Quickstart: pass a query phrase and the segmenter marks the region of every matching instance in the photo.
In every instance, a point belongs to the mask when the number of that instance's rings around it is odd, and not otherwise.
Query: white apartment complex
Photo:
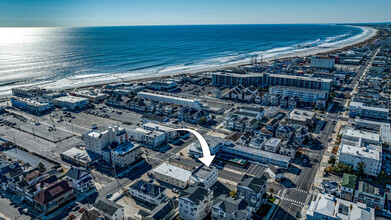
[[[315,57],[311,57],[310,66],[316,68],[333,68],[335,63],[335,58],[329,57],[313,56]]]
[[[382,163],[382,149],[380,137],[378,133],[369,132],[358,130],[351,128],[347,128],[343,133],[343,135],[339,149],[337,157],[337,161],[353,166],[355,168],[357,168],[358,164],[362,162],[365,164],[364,170],[366,174],[373,176],[377,176],[380,172]]]
[[[143,129],[151,131],[156,131],[163,132],[165,136],[165,140],[168,141],[169,141],[177,137],[178,135],[177,131],[176,131],[172,128],[166,126],[153,123],[144,123],[143,125]]]
[[[93,130],[83,134],[82,137],[84,141],[85,147],[86,150],[92,152],[102,155],[102,150],[108,146],[115,142],[119,145],[120,145],[128,141],[128,135],[124,128],[120,128],[117,124],[116,126],[110,126],[107,130],[102,132],[95,130]]]
[[[202,165],[195,170],[194,170],[191,176],[191,181],[195,183],[203,183],[206,189],[207,188],[211,188],[218,180],[218,169],[214,167],[209,167]]]
[[[272,95],[280,95],[283,97],[287,96],[290,97],[297,97],[300,101],[310,103],[315,103],[319,100],[326,100],[328,97],[328,91],[323,90],[309,89],[305,89],[296,87],[282,86],[274,86],[269,89],[269,93]]]
[[[354,117],[359,116],[363,118],[371,118],[376,119],[387,120],[387,119],[389,115],[389,109],[385,108],[377,107],[367,106],[363,103],[359,102],[351,102],[349,107],[348,114],[350,116]]]

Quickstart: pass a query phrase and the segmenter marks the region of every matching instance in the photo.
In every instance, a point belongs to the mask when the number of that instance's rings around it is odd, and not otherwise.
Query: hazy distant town
[[[266,62],[261,56],[254,56],[249,64],[200,73],[114,83],[60,91],[36,87],[18,87],[12,89],[12,96],[0,99],[0,219],[119,219],[183,219],[187,220],[222,219],[391,219],[391,136],[390,111],[391,77],[391,27],[387,25],[371,25],[378,30],[378,34],[364,43],[325,54],[271,60]],[[194,129],[206,139],[211,153],[215,158],[209,167],[197,159],[203,157],[202,148],[194,135],[178,128]]]

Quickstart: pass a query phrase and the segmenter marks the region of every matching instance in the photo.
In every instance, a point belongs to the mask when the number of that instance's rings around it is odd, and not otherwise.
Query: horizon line
[[[224,25],[296,25],[315,25],[313,24],[322,25],[342,25],[367,24],[365,25],[372,24],[386,24],[390,23],[391,25],[391,21],[385,21],[381,22],[356,22],[350,23],[344,22],[322,23],[288,23],[237,23],[239,24],[232,23],[226,24],[222,23],[200,24],[143,24],[125,25],[127,24],[121,25],[103,25],[71,26],[0,26],[0,28],[77,28],[98,27],[122,27],[155,26],[203,26]]]

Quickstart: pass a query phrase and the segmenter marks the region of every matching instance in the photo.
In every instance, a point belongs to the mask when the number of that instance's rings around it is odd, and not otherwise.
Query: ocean
[[[295,51],[307,50],[322,47],[330,47],[360,38],[365,34],[363,29],[357,27],[338,25],[299,24],[301,25],[199,25],[177,26],[137,26],[103,27],[59,28],[0,28],[0,95],[10,94],[10,88],[27,85],[39,85],[54,89],[69,88],[97,83],[109,82],[174,73],[212,68],[221,65],[239,63],[250,59],[253,55],[261,55],[265,58],[274,57]]]

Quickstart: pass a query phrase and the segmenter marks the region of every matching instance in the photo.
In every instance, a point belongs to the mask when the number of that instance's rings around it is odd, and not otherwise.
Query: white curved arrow
[[[203,154],[203,157],[198,159],[207,166],[211,166],[210,165],[213,160],[215,156],[216,155],[211,155],[209,147],[206,141],[202,136],[202,135],[195,131],[190,129],[185,129],[186,128],[182,129],[174,129],[177,131],[181,130],[190,132],[191,133],[195,135],[199,142],[200,143]]]

